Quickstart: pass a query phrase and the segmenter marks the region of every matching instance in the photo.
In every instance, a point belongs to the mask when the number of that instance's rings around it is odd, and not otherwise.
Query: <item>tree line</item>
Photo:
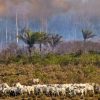
[[[62,42],[63,42],[63,37],[61,35],[57,34],[50,34],[43,32],[33,32],[32,30],[24,28],[24,29],[21,30],[21,34],[19,35],[18,36],[19,39],[21,40],[26,44],[27,44],[28,51],[29,53],[30,58],[32,53],[32,48],[35,44],[39,44],[39,50],[41,53],[42,47],[42,46],[49,45],[51,48],[53,53],[55,50],[56,46]],[[82,30],[83,40],[84,50],[85,52],[85,45],[87,40],[96,36],[92,31],[88,30]]]

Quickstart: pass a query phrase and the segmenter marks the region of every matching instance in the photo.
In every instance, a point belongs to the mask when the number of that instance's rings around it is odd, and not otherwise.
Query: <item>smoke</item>
[[[60,0],[0,0],[0,16],[7,16],[5,15],[10,16],[15,16],[15,14],[16,10],[19,16],[20,17],[25,16],[23,17],[30,18],[38,18],[42,17],[44,18],[48,18],[55,14],[66,12],[67,12],[67,11],[70,7],[70,5],[68,1]]]
[[[97,34],[99,34],[100,28],[100,21],[99,23],[100,19],[100,9],[99,11],[100,7],[100,0],[69,0],[71,3],[70,2],[71,6],[69,10],[70,13],[68,13],[70,17],[71,15],[72,17],[73,23],[76,23],[76,26],[78,27],[78,31],[79,29],[81,30],[82,28],[86,28],[92,30]],[[74,27],[73,28],[74,30]]]
[[[86,16],[90,17],[93,16],[91,17],[97,16],[95,17],[100,17],[100,9],[99,11],[100,7],[100,0],[69,0],[72,4],[72,9],[70,10],[72,10],[78,15],[82,15],[80,16],[86,17]]]
[[[100,1],[98,0],[0,0],[0,16],[6,16],[15,17],[16,12],[18,13],[18,17],[21,18],[23,17],[27,19],[37,19],[44,20],[50,18],[54,15],[61,14],[59,13],[64,13],[69,11],[73,11],[76,15],[76,16],[78,15],[79,17],[79,15],[83,17],[90,16],[90,17],[93,16],[100,17],[100,10],[99,12],[100,6]]]
[[[83,24],[85,24],[84,27],[86,24],[91,27],[92,25],[94,28],[94,24],[96,27],[97,23],[95,23],[95,19],[98,23],[98,20],[96,19],[100,19],[100,10],[99,12],[100,6],[100,0],[0,0],[0,16],[2,17],[6,16],[11,18],[11,19],[15,21],[15,16],[17,11],[18,17],[20,19],[24,19],[25,21],[29,19],[34,20],[39,20],[42,25],[40,26],[46,27],[46,23],[49,18],[52,18],[52,16],[62,14],[62,13],[66,15],[67,14],[70,14],[68,15],[67,15],[66,20],[68,20],[68,16],[71,17],[73,17],[72,18],[69,23],[78,23],[80,27]],[[57,20],[59,20],[58,18]],[[99,24],[98,25],[99,27]]]
[[[0,1],[0,15],[5,15],[6,9],[7,11],[7,7],[5,3],[5,2]]]

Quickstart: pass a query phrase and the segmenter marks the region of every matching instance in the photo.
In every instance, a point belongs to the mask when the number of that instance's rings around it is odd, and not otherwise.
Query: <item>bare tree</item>
[[[18,14],[16,10],[16,36],[20,35],[18,33],[19,30],[18,27]],[[19,40],[17,36],[17,44]]]
[[[52,49],[52,51],[54,51],[56,46],[63,41],[61,40],[62,38],[63,37],[58,34],[50,34],[48,40],[48,42],[50,46]]]

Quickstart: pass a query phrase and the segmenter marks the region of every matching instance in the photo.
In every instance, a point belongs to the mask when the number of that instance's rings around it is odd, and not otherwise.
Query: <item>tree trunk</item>
[[[42,51],[42,44],[41,43],[39,44],[40,52]]]
[[[31,52],[31,47],[28,47],[29,56],[29,60],[31,60],[31,54],[32,50]]]
[[[83,48],[83,53],[86,53],[86,49],[85,45],[86,43],[86,39],[84,39]]]

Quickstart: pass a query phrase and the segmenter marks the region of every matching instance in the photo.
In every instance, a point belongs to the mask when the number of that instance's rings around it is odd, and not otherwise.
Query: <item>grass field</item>
[[[100,84],[100,54],[84,54],[80,55],[70,54],[62,55],[54,54],[50,54],[44,55],[42,56],[36,53],[37,54],[33,54],[33,55],[30,62],[28,57],[24,55],[18,56],[11,56],[6,58],[1,57],[0,60],[0,83],[6,82],[8,85],[12,86],[16,83],[19,82],[22,84],[26,85],[30,85],[34,84],[32,82],[33,78],[39,78],[40,80],[40,84],[53,84],[76,83],[96,83]],[[47,97],[44,95],[35,96],[33,95],[23,95],[15,97],[5,96],[1,94],[0,95],[0,100],[81,100],[81,98],[79,97],[67,98],[69,97]],[[93,97],[89,96],[87,96],[82,100],[100,100],[100,95],[94,95]]]
[[[19,83],[27,85],[31,85],[33,84],[32,81],[33,78],[38,78],[42,81],[39,83],[44,84],[49,84],[54,83],[52,84],[61,83],[59,84],[68,83],[83,83],[92,82],[99,83],[100,85],[100,70],[99,66],[94,65],[90,64],[84,65],[80,64],[76,65],[69,64],[65,66],[57,65],[49,65],[31,64],[12,64],[4,65],[6,64],[1,64],[0,67],[0,83],[6,82],[7,83],[11,86],[15,84],[17,82],[21,82]],[[1,95],[0,98],[0,100],[80,100],[80,97],[69,98],[65,97],[47,97],[43,95],[39,96],[35,96],[31,95],[30,96],[26,95],[15,97],[9,97]],[[87,97],[83,99],[85,100],[100,100],[100,95],[97,95],[93,97]]]

